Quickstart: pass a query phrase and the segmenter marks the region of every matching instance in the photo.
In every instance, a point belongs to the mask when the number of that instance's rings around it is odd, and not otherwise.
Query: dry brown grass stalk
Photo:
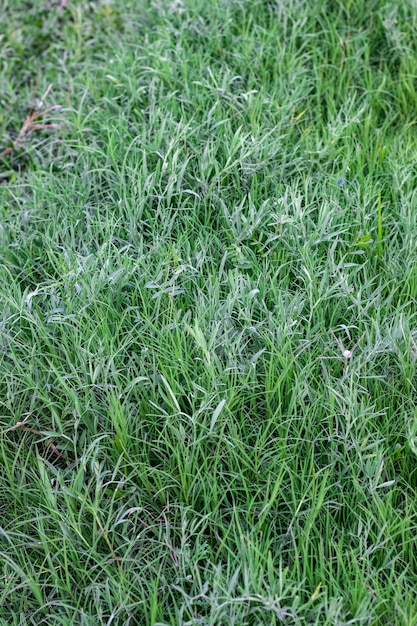
[[[0,158],[4,158],[22,146],[29,135],[34,131],[47,129],[52,130],[61,128],[61,124],[51,123],[44,123],[36,121],[52,111],[60,109],[61,105],[54,105],[43,110],[41,110],[47,97],[52,88],[53,84],[50,84],[42,96],[36,107],[30,110],[23,124],[13,145],[8,147],[1,152],[0,153]]]

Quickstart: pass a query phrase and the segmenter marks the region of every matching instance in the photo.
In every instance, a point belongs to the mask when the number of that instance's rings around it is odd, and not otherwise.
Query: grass
[[[416,386],[417,330],[416,210],[417,22],[412,0],[394,6],[384,1],[166,0],[32,2],[5,0],[0,11],[0,163],[1,167],[0,364],[0,624],[250,626],[281,624],[413,626],[416,622],[417,438]],[[350,358],[341,354],[359,342]]]

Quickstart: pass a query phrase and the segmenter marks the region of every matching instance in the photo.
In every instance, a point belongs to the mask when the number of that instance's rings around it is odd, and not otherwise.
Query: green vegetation
[[[417,420],[416,403],[417,317],[417,17],[414,1],[360,0],[147,0],[46,1],[2,0],[0,22],[0,625],[265,626],[285,624],[414,626],[417,622]]]

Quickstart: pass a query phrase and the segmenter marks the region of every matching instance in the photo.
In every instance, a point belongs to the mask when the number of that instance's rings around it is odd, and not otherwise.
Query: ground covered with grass
[[[286,624],[411,626],[416,624],[417,436],[416,390],[417,330],[417,19],[414,1],[349,0],[152,0],[42,1],[3,0],[0,17],[0,624],[249,626]]]

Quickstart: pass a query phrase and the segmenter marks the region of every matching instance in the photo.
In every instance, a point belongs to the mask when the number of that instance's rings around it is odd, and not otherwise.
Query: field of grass
[[[0,18],[0,625],[102,626],[417,625],[417,545],[417,13],[415,0],[286,0],[2,0]]]

